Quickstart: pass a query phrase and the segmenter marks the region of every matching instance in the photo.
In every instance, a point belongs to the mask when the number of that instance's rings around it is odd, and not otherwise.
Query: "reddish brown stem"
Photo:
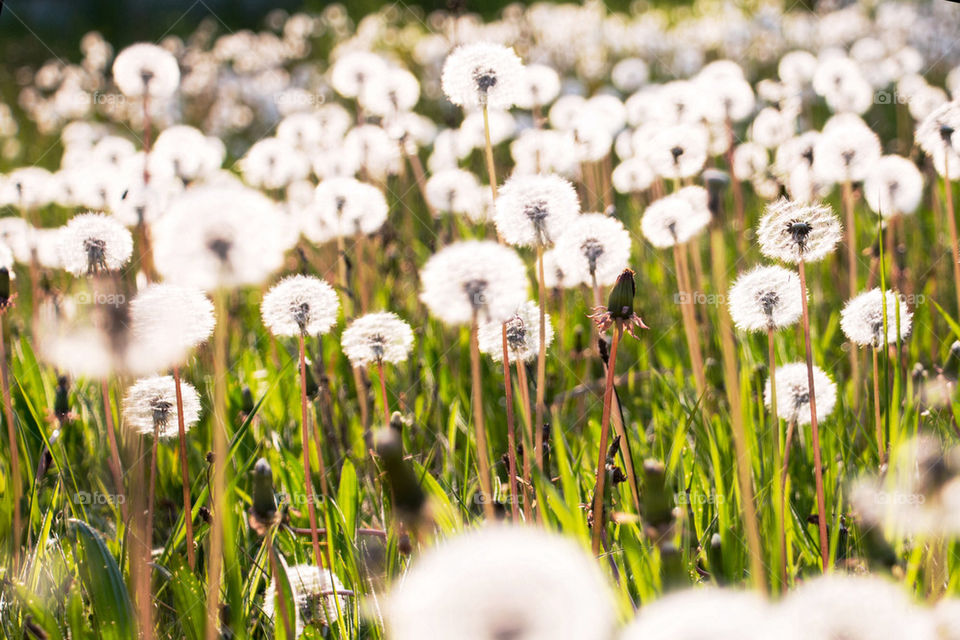
[[[604,497],[606,473],[606,459],[613,393],[615,381],[614,376],[616,360],[619,343],[623,330],[622,324],[617,321],[613,334],[610,350],[603,404],[598,459],[597,476],[593,501],[593,515],[592,548],[594,555],[599,555],[601,546],[601,534],[604,528]]]
[[[519,521],[519,499],[517,483],[516,446],[513,399],[507,332],[507,324],[502,323],[502,349],[503,353],[502,362],[503,367],[508,440],[508,466],[511,509],[512,516],[514,521]]]
[[[186,538],[188,563],[191,569],[195,569],[195,553],[192,516],[192,505],[190,489],[189,473],[184,419],[181,381],[179,367],[173,367],[173,374],[177,402],[178,424],[179,447],[181,467],[183,500],[184,504],[184,519]]]

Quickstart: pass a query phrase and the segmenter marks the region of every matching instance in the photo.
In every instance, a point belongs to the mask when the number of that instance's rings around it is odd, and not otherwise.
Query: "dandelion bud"
[[[245,415],[249,415],[253,412],[255,405],[252,391],[248,385],[244,385],[241,390],[241,412]]]
[[[631,320],[634,314],[633,303],[636,291],[634,272],[630,269],[625,269],[620,275],[609,296],[607,306],[608,312],[614,320]]]
[[[54,406],[54,415],[61,423],[67,418],[70,412],[69,399],[69,385],[67,377],[62,375],[58,377]]]
[[[719,218],[722,212],[723,197],[724,193],[730,182],[730,177],[726,172],[716,169],[706,169],[703,173],[703,180],[708,193],[708,208],[713,216]]]
[[[265,458],[260,458],[256,463],[252,473],[254,477],[253,483],[252,502],[250,513],[251,519],[261,524],[270,522],[276,517],[277,507],[274,491],[272,469]]]
[[[5,267],[0,267],[0,311],[7,309],[10,305],[12,301],[11,284],[11,277],[10,270]]]

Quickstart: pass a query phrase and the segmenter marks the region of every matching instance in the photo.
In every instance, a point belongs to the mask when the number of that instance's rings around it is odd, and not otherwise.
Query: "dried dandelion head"
[[[333,288],[322,279],[311,276],[293,275],[285,278],[273,286],[264,296],[261,306],[261,313],[264,323],[273,334],[279,336],[291,336],[325,334],[336,323],[340,305],[338,296]]]
[[[343,333],[341,339],[341,347],[354,366],[361,367],[374,363],[386,363],[396,364],[406,360],[413,345],[414,337],[410,325],[394,313],[381,312],[363,315],[350,323]]]
[[[138,433],[151,436],[156,432],[159,438],[170,438],[179,434],[178,404],[174,377],[168,376],[156,376],[138,380],[129,388],[123,403],[123,415],[124,425]],[[185,429],[189,429],[198,421],[200,412],[200,402],[196,390],[191,384],[181,381],[181,399],[183,410],[183,420]]]
[[[513,105],[519,92],[523,76],[523,65],[513,49],[502,45],[486,42],[480,42],[461,46],[454,50],[447,58],[444,64],[441,79],[443,91],[452,103],[468,108],[485,107],[496,109],[507,109]]]
[[[507,346],[510,362],[529,362],[538,355],[540,335],[539,326],[539,307],[535,301],[527,301],[520,306],[512,316],[503,322],[485,322],[480,325],[478,331],[478,344],[480,352],[487,354],[496,362],[503,361],[503,326],[506,325]],[[548,314],[545,318],[545,328],[544,339],[547,346],[552,343],[554,332]]]
[[[805,204],[785,199],[781,199],[766,206],[766,211],[759,224],[757,235],[761,251],[767,257],[791,263],[818,261],[833,251],[841,238],[842,230],[840,222],[829,206],[818,204]]]
[[[857,345],[878,348],[885,344],[895,343],[906,338],[911,333],[913,313],[907,308],[906,302],[902,295],[890,290],[883,292],[878,288],[860,294],[848,301],[841,312],[840,326],[847,338]],[[884,313],[886,313],[886,328],[884,324]]]
[[[60,231],[60,256],[64,269],[75,275],[84,276],[119,270],[129,261],[133,250],[133,241],[131,233],[116,220],[106,215],[98,213],[87,213],[74,216]]]
[[[801,291],[799,277],[793,271],[777,266],[761,266],[741,275],[730,288],[728,302],[731,317],[737,328],[746,331],[762,331],[786,327],[798,322],[802,312],[802,296],[806,293]]]

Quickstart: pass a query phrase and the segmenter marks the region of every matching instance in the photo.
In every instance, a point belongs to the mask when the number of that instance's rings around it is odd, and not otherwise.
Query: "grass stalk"
[[[502,362],[503,368],[508,440],[508,465],[511,513],[514,521],[519,521],[519,498],[517,480],[516,442],[514,412],[509,351],[506,323],[502,323],[502,349],[503,353]]]
[[[22,488],[22,477],[20,471],[19,444],[18,432],[13,415],[10,381],[10,364],[8,360],[6,344],[7,337],[5,312],[0,311],[0,384],[2,384],[2,391],[4,418],[7,428],[8,443],[10,450],[11,478],[13,497],[13,528],[11,532],[13,541],[12,560],[12,566],[17,567],[19,563],[20,546],[23,540],[23,531],[21,510]]]
[[[471,369],[471,390],[478,461],[481,496],[485,516],[489,519],[493,519],[494,513],[492,500],[491,477],[485,427],[483,416],[482,383],[480,365],[480,356],[478,344],[478,322],[476,311],[471,326],[470,347]]]
[[[535,420],[535,456],[538,469],[542,471],[543,465],[543,429],[546,409],[545,404],[545,396],[546,376],[545,372],[546,352],[546,314],[545,310],[546,302],[546,291],[544,273],[543,247],[538,245],[537,250],[537,261],[539,313],[539,339],[537,365],[537,374]]]

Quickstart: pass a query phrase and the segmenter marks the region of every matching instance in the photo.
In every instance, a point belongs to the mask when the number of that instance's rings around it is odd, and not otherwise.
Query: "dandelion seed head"
[[[118,54],[113,63],[113,79],[125,96],[138,97],[146,94],[155,98],[165,98],[171,96],[178,88],[180,81],[180,71],[177,61],[171,53],[159,46],[148,43],[138,43],[127,47]]]
[[[143,435],[152,436],[156,430],[159,438],[164,439],[175,437],[179,434],[178,406],[175,381],[172,376],[154,376],[137,380],[128,390],[123,402],[123,419],[125,427]],[[181,396],[183,411],[184,428],[189,431],[199,419],[201,404],[196,390],[189,382],[181,381]]]
[[[340,236],[351,237],[358,233],[371,234],[377,232],[386,220],[388,209],[386,200],[382,192],[374,186],[349,177],[339,177],[325,179],[317,186],[312,205],[307,209],[303,224],[303,232],[306,237],[315,242],[322,242],[332,237]]]
[[[559,74],[552,67],[542,64],[531,64],[523,67],[520,81],[517,86],[517,93],[515,97],[516,106],[525,109],[531,109],[548,105],[556,99],[560,92],[561,84]]]
[[[942,156],[945,149],[958,153],[960,153],[960,137],[957,133],[960,128],[960,102],[950,101],[933,110],[918,126],[915,133],[915,140],[925,153],[934,157]]]
[[[479,110],[468,114],[461,124],[456,140],[458,147],[458,157],[465,158],[475,149],[485,149],[486,137],[483,115]],[[490,109],[488,113],[489,133],[492,146],[496,146],[504,142],[512,136],[516,130],[516,120],[509,112],[498,109]]]
[[[381,312],[366,314],[354,320],[344,331],[341,338],[341,346],[353,366],[361,367],[380,362],[396,364],[406,361],[413,346],[414,338],[410,325],[394,313]]]
[[[539,307],[535,301],[527,301],[518,307],[513,315],[503,322],[483,322],[478,329],[478,345],[480,352],[489,355],[494,362],[501,362],[503,358],[502,326],[506,324],[508,354],[511,362],[528,362],[538,356],[540,335],[539,326]],[[552,342],[554,333],[549,315],[545,315],[545,331],[544,335],[545,345],[549,346]]]
[[[839,220],[828,206],[820,204],[806,204],[783,199],[767,205],[765,213],[760,221],[757,232],[761,253],[770,258],[792,263],[818,261],[833,251],[842,236],[842,230]]]
[[[119,270],[128,262],[132,254],[133,246],[132,234],[113,218],[99,213],[86,213],[74,216],[60,231],[60,256],[64,269],[77,276],[85,276]]]
[[[448,99],[454,104],[468,108],[486,107],[496,109],[507,109],[513,106],[519,93],[523,76],[523,66],[520,59],[511,48],[488,42],[478,42],[457,47],[445,60],[441,78],[442,88]]]
[[[398,144],[382,127],[370,124],[352,128],[343,139],[343,152],[349,157],[356,158],[360,168],[364,169],[370,176],[382,179],[389,175],[394,175],[398,173],[402,158]]]
[[[518,640],[546,638],[577,638],[581,640],[607,639],[613,631],[614,613],[608,585],[593,561],[579,546],[559,535],[530,527],[494,525],[463,534],[435,547],[417,560],[405,578],[389,596],[385,608],[385,619],[388,635],[396,640],[409,640],[425,637],[465,638],[512,638]]]
[[[584,283],[591,284],[595,278],[599,287],[613,284],[622,271],[627,268],[630,256],[631,242],[630,234],[619,220],[599,213],[586,213],[577,217],[560,236],[554,250],[558,266],[571,283]]]
[[[278,219],[281,214],[274,203],[257,191],[241,186],[199,186],[187,190],[171,204],[170,209],[153,225],[153,248],[156,268],[167,282],[211,291],[221,287],[233,287],[260,284],[282,265],[285,242]]]
[[[913,213],[919,205],[923,194],[923,178],[921,172],[913,162],[901,156],[890,155],[881,157],[870,169],[864,181],[863,190],[865,199],[871,209],[883,218],[888,218],[903,214]]]
[[[641,230],[645,238],[655,247],[666,248],[685,243],[698,234],[710,223],[711,215],[707,207],[706,192],[700,187],[695,187],[704,192],[692,191],[693,187],[687,187],[675,193],[659,199],[646,208],[641,219]]]
[[[873,103],[873,88],[864,76],[859,64],[855,61],[842,55],[830,55],[820,59],[812,80],[812,85],[816,93],[824,97],[830,109],[836,113],[863,114]]]
[[[177,366],[185,360],[188,352],[206,341],[213,331],[215,323],[213,304],[201,290],[162,283],[149,285],[138,292],[130,304],[130,320],[133,335],[143,347],[144,354],[156,362],[154,369],[159,370]]]
[[[313,276],[293,275],[283,279],[276,284],[265,294],[261,304],[261,315],[264,323],[274,335],[281,336],[314,335],[327,333],[336,322],[340,306],[339,299],[334,289],[323,280]]]
[[[728,304],[732,320],[737,328],[746,331],[761,331],[786,327],[795,324],[800,318],[802,311],[802,295],[799,278],[794,272],[779,266],[761,266],[741,275],[729,289]]]
[[[310,173],[310,164],[306,156],[284,139],[273,137],[268,137],[260,140],[251,146],[239,163],[245,181],[252,186],[272,190],[281,189],[293,182],[304,178]]]
[[[827,182],[862,181],[871,167],[881,156],[882,151],[879,138],[858,116],[851,114],[839,114],[831,118],[824,126],[822,133],[818,138],[815,146],[813,168],[819,178]]]
[[[611,70],[611,81],[621,92],[634,92],[641,88],[649,79],[650,74],[649,67],[643,58],[631,57],[622,59],[615,64]]]
[[[719,640],[761,640],[775,635],[770,610],[763,600],[750,592],[709,587],[702,589],[691,589],[674,593],[655,601],[642,609],[635,620],[623,633],[622,640],[699,640],[704,637],[704,629],[709,627],[709,637]]]
[[[862,293],[847,301],[841,313],[840,326],[847,338],[857,345],[878,347],[886,343],[897,343],[899,326],[899,340],[905,339],[911,333],[912,316],[902,296],[891,290],[882,293],[878,287],[869,291]],[[885,335],[884,328],[884,300],[886,304],[887,325]]]
[[[794,420],[799,426],[811,423],[810,406],[810,398],[806,363],[791,363],[778,366],[775,374],[777,397],[777,412],[778,418],[789,422]],[[824,421],[833,411],[836,401],[836,386],[832,379],[819,367],[813,366],[813,373],[818,423]],[[764,391],[764,403],[769,410],[771,399],[771,386],[768,378]]]
[[[416,105],[420,96],[420,84],[415,75],[405,69],[399,68],[390,68],[374,82],[364,83],[358,98],[360,103],[367,112],[382,117],[394,117],[398,114],[412,110]]]
[[[929,617],[923,610],[913,604],[898,585],[878,576],[856,576],[830,574],[805,581],[787,597],[775,611],[784,629],[803,629],[803,637],[816,638],[843,638],[853,640],[912,638],[934,638]],[[816,611],[817,615],[811,616],[810,611]]]
[[[767,149],[758,143],[747,142],[737,146],[734,150],[733,155],[733,173],[740,181],[749,181],[765,173],[769,165],[769,158]]]
[[[217,138],[205,136],[199,129],[185,125],[176,125],[163,130],[158,136],[151,150],[150,161],[151,173],[159,173],[175,175],[185,182],[203,179],[214,174],[221,166],[226,153],[225,145]]]
[[[647,152],[647,159],[651,167],[659,176],[669,179],[679,179],[693,176],[703,168],[707,158],[709,137],[706,127],[696,124],[685,124],[667,127],[654,134],[650,140]]]
[[[345,591],[345,587],[337,576],[326,569],[322,569],[313,564],[302,564],[285,567],[292,592],[295,609],[296,626],[294,636],[299,637],[307,625],[312,625],[319,628],[336,622],[338,618],[338,611],[348,611],[349,604],[346,596],[340,595],[335,596],[334,592],[339,594]],[[274,577],[266,589],[263,609],[265,614],[279,624],[276,620],[277,611],[276,606],[277,584]]]
[[[454,243],[445,247],[431,257],[420,272],[422,288],[420,298],[427,306],[431,313],[446,324],[459,325],[470,323],[475,316],[478,321],[501,321],[513,314],[517,307],[527,299],[528,284],[526,267],[515,251],[492,241],[479,241],[469,240]]]
[[[627,194],[640,192],[650,187],[656,177],[648,162],[643,157],[631,157],[623,161],[613,170],[611,178],[613,186],[618,193]]]
[[[747,118],[753,112],[756,102],[755,96],[749,83],[743,78],[742,71],[739,77],[722,74],[717,75],[708,73],[706,69],[697,76],[694,82],[704,98],[700,106],[704,117],[707,121],[724,124],[728,121],[733,122],[738,122]]]
[[[346,98],[356,98],[362,94],[366,87],[381,80],[388,72],[388,67],[384,59],[378,55],[368,51],[360,50],[346,52],[336,60],[331,67],[330,74],[330,82],[335,91]]]
[[[577,173],[579,165],[571,133],[549,129],[523,129],[510,144],[511,155],[515,163],[513,175],[524,175],[544,173],[552,173],[572,178]]]
[[[457,168],[438,170],[425,182],[426,197],[437,213],[451,213],[459,215],[464,215],[473,222],[481,222],[483,218],[482,196],[480,182],[472,172]]]
[[[577,280],[565,271],[562,265],[563,261],[555,249],[551,249],[544,252],[543,256],[544,266],[544,286],[551,289],[558,288],[570,288],[578,286],[581,282]]]
[[[494,221],[501,236],[507,243],[523,247],[537,246],[544,247],[552,245],[565,229],[573,222],[580,212],[579,200],[572,184],[557,175],[542,175],[516,176],[509,178],[499,191],[495,207]]]

